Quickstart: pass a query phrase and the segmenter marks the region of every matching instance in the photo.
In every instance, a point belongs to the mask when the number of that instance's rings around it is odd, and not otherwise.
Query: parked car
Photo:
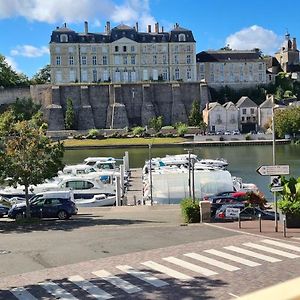
[[[234,198],[235,197],[224,196],[221,196],[211,199],[211,217],[214,217],[216,213],[216,212],[219,208],[225,204],[237,204],[239,203],[238,199]]]
[[[212,199],[217,198],[224,197],[224,196],[237,198],[237,200],[244,200],[245,196],[246,198],[247,193],[243,191],[224,191],[219,193],[203,197],[203,200],[207,201],[211,201]]]
[[[2,217],[8,214],[9,209],[11,208],[11,204],[10,203],[6,198],[2,197],[0,197],[0,217]]]
[[[48,218],[69,219],[73,215],[77,214],[78,210],[75,203],[72,200],[72,192],[68,191],[64,192],[47,192],[39,194],[33,197],[30,201],[30,208],[32,217],[43,218]],[[24,217],[26,212],[26,203],[15,204],[8,212],[8,217],[14,219],[19,219]]]
[[[226,131],[225,130],[224,135],[230,135],[233,134],[229,131]]]
[[[238,130],[233,130],[232,133],[234,135],[240,135],[240,131]]]
[[[217,220],[235,220],[238,218],[236,217],[230,216],[226,216],[226,209],[229,208],[236,208],[240,209],[240,216],[241,220],[251,220],[258,219],[260,214],[262,220],[274,220],[275,218],[275,211],[263,210],[258,207],[245,207],[245,205],[241,203],[237,204],[227,204],[223,205],[216,211],[215,218]],[[279,213],[276,218],[279,219]]]

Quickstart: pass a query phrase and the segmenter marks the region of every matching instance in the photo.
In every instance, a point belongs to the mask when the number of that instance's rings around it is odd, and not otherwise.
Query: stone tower
[[[297,50],[297,47],[296,38],[290,38],[290,34],[286,32],[285,39],[285,40],[280,49],[276,54],[275,52],[275,57],[278,61],[282,68],[284,72],[292,72],[293,70],[293,66],[298,65],[299,65],[299,50]]]

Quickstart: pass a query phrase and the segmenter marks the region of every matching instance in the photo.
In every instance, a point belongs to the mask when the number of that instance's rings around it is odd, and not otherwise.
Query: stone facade
[[[197,54],[197,79],[206,83],[213,88],[219,88],[223,86],[228,86],[236,89],[247,88],[268,83],[270,82],[266,75],[267,71],[265,62],[258,51],[254,50],[249,51],[223,50],[218,51],[203,51]]]
[[[209,132],[221,132],[238,130],[238,110],[236,106],[232,102],[228,102],[223,105],[217,102],[208,103],[203,111],[203,120],[207,125]]]
[[[104,33],[92,33],[88,32],[88,25],[86,21],[84,33],[78,33],[64,26],[53,31],[51,37],[50,50],[51,79],[53,84],[72,83],[76,82],[85,83],[99,82],[130,83],[156,81],[163,81],[167,82],[174,81],[196,81],[196,43],[194,39],[192,31],[181,27],[177,23],[170,32],[164,32],[163,28],[159,29],[159,23],[155,24],[155,28],[152,33],[151,25],[148,26],[148,32],[139,32],[137,23],[135,27],[130,27],[126,25],[120,25],[111,29],[108,21]]]
[[[187,122],[190,111],[194,100],[198,100],[202,110],[210,100],[210,93],[207,85],[196,83],[149,83],[145,84],[98,84],[82,85],[78,84],[74,85],[43,85],[35,86],[32,90],[32,96],[35,101],[41,103],[45,117],[49,122],[49,130],[63,130],[67,99],[72,99],[75,115],[76,125],[76,129],[81,130],[93,128],[123,128],[129,126],[146,126],[151,118],[163,115],[164,125],[174,124],[178,122]]]

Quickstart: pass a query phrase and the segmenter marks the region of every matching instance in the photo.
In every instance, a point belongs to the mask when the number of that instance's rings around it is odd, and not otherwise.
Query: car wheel
[[[3,218],[5,216],[1,214],[0,213],[0,218]]]
[[[16,221],[17,220],[25,218],[24,217],[23,213],[17,213],[15,216]]]
[[[57,219],[64,220],[65,220],[69,218],[69,216],[65,210],[61,210],[60,212],[59,210],[57,217],[59,218]]]

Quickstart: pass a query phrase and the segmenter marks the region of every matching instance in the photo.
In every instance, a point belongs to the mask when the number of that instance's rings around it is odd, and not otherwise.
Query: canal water
[[[241,177],[245,183],[255,183],[270,201],[273,195],[269,192],[270,176],[261,176],[255,171],[260,165],[272,165],[272,145],[259,146],[249,145],[246,146],[220,146],[204,147],[196,146],[188,147],[200,158],[223,158],[227,160],[229,164],[228,169],[233,176]],[[127,150],[129,154],[130,167],[135,168],[142,167],[145,161],[149,156],[149,151],[148,147],[143,148],[137,147],[138,148],[95,149],[73,150],[66,150],[64,160],[65,164],[74,164],[82,162],[84,158],[91,156],[111,156],[117,158],[122,158]],[[276,145],[276,164],[286,164],[290,166],[290,175],[296,177],[300,177],[300,145]],[[151,150],[152,157],[161,157],[167,154],[178,154],[187,153],[187,146],[157,147],[153,146]]]

